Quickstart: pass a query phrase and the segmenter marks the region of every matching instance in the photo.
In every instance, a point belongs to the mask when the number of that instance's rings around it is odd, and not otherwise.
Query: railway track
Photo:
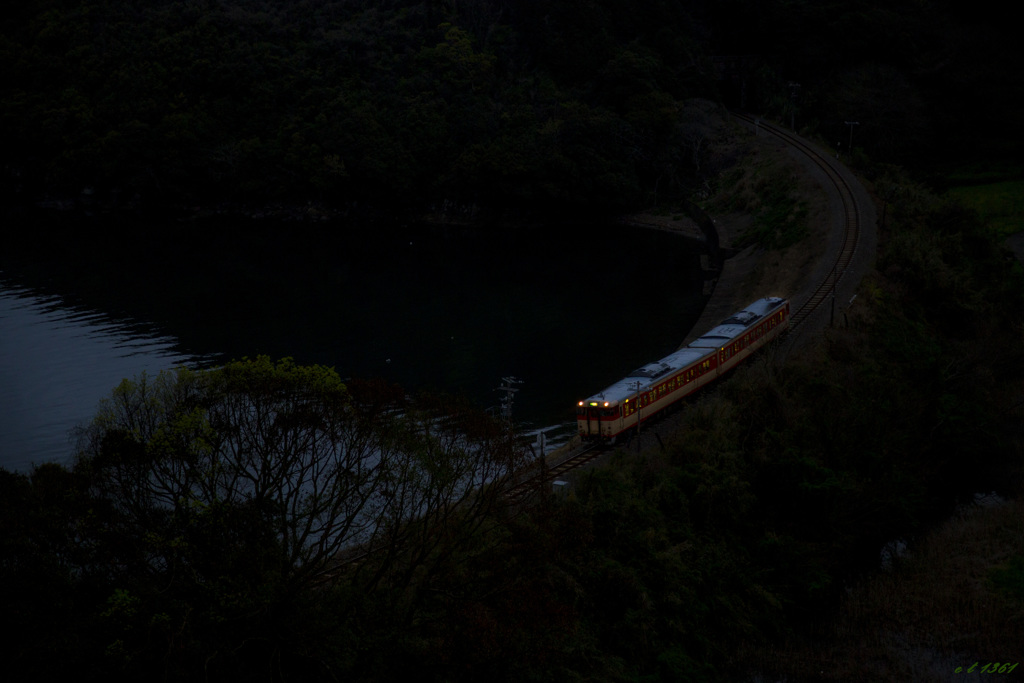
[[[820,170],[835,189],[841,201],[844,218],[842,242],[832,267],[826,277],[816,284],[810,295],[791,315],[789,332],[793,332],[824,304],[832,296],[856,253],[860,236],[860,212],[853,191],[830,157],[824,155],[801,139],[784,129],[747,114],[733,113],[734,117],[783,141],[806,156]]]
[[[564,474],[585,464],[590,462],[611,449],[611,445],[600,442],[590,442],[582,445],[573,450],[567,458],[551,466],[544,465],[533,468],[532,472],[525,473],[519,482],[510,487],[505,495],[512,503],[518,503],[525,499],[528,494],[541,488]]]
[[[832,160],[789,131],[746,114],[733,113],[734,117],[781,140],[807,157],[822,173],[835,190],[841,202],[843,217],[842,236],[840,245],[831,268],[819,282],[813,283],[810,295],[791,313],[789,331],[791,333],[803,324],[829,300],[835,296],[836,289],[851,263],[857,251],[861,229],[861,216],[853,191]],[[611,449],[609,445],[602,443],[583,444],[571,453],[568,458],[551,467],[541,468],[525,475],[518,483],[510,487],[506,494],[512,502],[521,502],[531,491],[537,491],[564,474],[589,462]]]

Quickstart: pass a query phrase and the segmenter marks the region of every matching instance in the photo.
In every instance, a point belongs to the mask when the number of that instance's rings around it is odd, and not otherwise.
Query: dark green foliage
[[[686,409],[682,431],[657,452],[616,454],[610,464],[580,476],[568,500],[542,499],[526,510],[509,510],[484,486],[481,497],[458,485],[484,465],[513,466],[507,432],[451,399],[408,398],[395,387],[341,383],[334,371],[259,358],[200,373],[186,371],[122,383],[96,417],[76,467],[42,466],[27,476],[0,471],[0,599],[20,628],[11,638],[10,670],[38,677],[252,680],[736,681],[749,675],[742,651],[813,630],[814,620],[833,611],[845,586],[876,565],[884,543],[921,534],[963,495],[1014,485],[999,474],[1019,468],[1019,406],[1024,367],[1019,311],[1024,309],[1024,287],[973,215],[906,191],[894,206],[876,274],[866,281],[844,329],[828,330],[818,346],[779,366],[768,349]],[[303,522],[354,500],[377,513],[370,554],[335,567],[335,545],[302,538]],[[451,27],[423,57],[449,80],[487,78],[493,65]],[[579,107],[549,121],[552,141],[616,129],[611,108]],[[351,470],[331,469],[339,440],[385,456],[389,464],[364,496],[354,482],[359,459],[343,461]],[[1014,556],[988,577],[1001,596],[1019,599],[1021,562]],[[505,139],[502,152],[528,169],[535,160]],[[551,153],[568,166],[585,146],[570,144]],[[469,170],[486,168],[485,155],[461,160]],[[415,115],[428,119],[445,108],[434,102]]]
[[[687,67],[685,34],[674,33],[646,46],[635,38],[681,20],[678,10],[664,5],[642,16],[625,8],[585,11],[583,24],[571,7],[507,6],[487,2],[459,8],[428,2],[352,4],[321,0],[299,3],[115,3],[95,0],[71,7],[28,3],[0,35],[4,108],[0,109],[6,162],[30,188],[79,190],[84,184],[125,197],[179,202],[220,200],[269,201],[317,199],[341,205],[370,200],[391,207],[424,207],[444,199],[502,205],[567,205],[564,210],[631,206],[643,195],[635,164],[676,143],[665,129],[652,129],[634,117],[659,107],[649,95],[656,94],[669,102],[694,94],[702,79]],[[604,21],[620,21],[615,37],[605,35]],[[618,47],[625,35],[632,45]]]
[[[90,506],[81,489],[79,480],[59,466],[48,465],[39,468],[29,477],[0,470],[0,601],[12,624],[17,624],[8,637],[9,662],[12,672],[33,670],[39,677],[58,676],[66,672],[64,659],[69,656],[86,664],[96,661],[97,655],[78,634],[94,627],[91,619],[79,609],[81,604],[97,598],[94,582],[75,579],[76,568],[96,558],[90,545],[79,543],[92,517],[99,516]]]
[[[1001,595],[1011,598],[1019,605],[1024,606],[1024,557],[1014,556],[1004,566],[991,570],[989,577],[989,581]]]
[[[0,28],[0,134],[6,183],[29,195],[76,194],[88,186],[110,204],[317,200],[350,208],[368,203],[419,211],[446,200],[497,208],[618,211],[664,200],[667,192],[689,194],[715,174],[700,166],[680,128],[692,123],[684,103],[698,96],[815,128],[830,144],[849,145],[849,120],[858,121],[853,147],[900,161],[979,149],[1010,156],[1017,148],[991,131],[1011,127],[1020,103],[1019,60],[996,7],[963,16],[957,7],[908,3],[720,2],[651,2],[640,5],[612,0],[440,3],[424,0],[383,3],[306,0],[294,3],[89,0],[72,4],[34,1],[19,4]],[[720,56],[744,55],[738,72],[723,68]]]
[[[743,247],[755,244],[766,249],[784,249],[804,239],[808,234],[807,216],[808,208],[806,200],[802,197],[797,178],[790,169],[781,168],[776,161],[758,161],[751,164],[732,168],[719,183],[722,190],[714,208],[721,212],[741,212],[751,215],[753,219],[751,226],[736,238],[736,247]]]
[[[479,553],[488,511],[496,502],[494,487],[515,466],[518,452],[507,430],[456,400],[423,398],[415,403],[393,388],[371,383],[344,386],[332,370],[260,358],[200,372],[184,370],[122,382],[82,434],[81,452],[73,470],[46,464],[27,477],[1,471],[3,533],[0,539],[3,607],[22,627],[14,637],[11,670],[63,676],[85,669],[93,678],[276,680],[297,675],[317,680],[344,672],[366,678],[395,671],[409,677],[427,655],[416,625],[432,601],[422,594],[467,546]],[[364,554],[356,563],[339,563],[339,552]]]

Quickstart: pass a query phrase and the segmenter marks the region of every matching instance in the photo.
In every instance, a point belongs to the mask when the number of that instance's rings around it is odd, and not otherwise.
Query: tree
[[[238,677],[282,666],[284,660],[302,659],[327,603],[342,621],[355,618],[368,598],[377,606],[377,618],[398,625],[409,623],[425,586],[452,557],[479,539],[491,509],[500,499],[503,481],[519,466],[522,455],[510,431],[476,409],[448,398],[409,397],[396,387],[379,382],[343,382],[332,369],[258,357],[199,372],[182,368],[121,382],[81,434],[75,474],[87,487],[94,506],[105,513],[88,528],[88,541],[98,547],[84,573],[102,576],[108,596],[97,613],[106,628],[104,646],[122,668],[162,662],[167,676],[187,675],[201,669]]]
[[[456,511],[481,510],[495,501],[488,489],[510,475],[519,458],[509,435],[466,408],[444,400],[412,402],[395,388],[361,382],[353,393],[331,369],[260,357],[201,372],[184,369],[123,381],[82,434],[78,469],[89,469],[95,493],[115,504],[123,523],[139,532],[161,529],[170,538],[193,533],[200,522],[230,513],[239,522],[245,521],[244,537],[260,534],[273,541],[274,570],[302,586],[323,577],[341,551],[385,547],[393,554],[418,533],[422,541],[452,520]],[[159,552],[151,560],[150,570],[165,570],[173,559]]]

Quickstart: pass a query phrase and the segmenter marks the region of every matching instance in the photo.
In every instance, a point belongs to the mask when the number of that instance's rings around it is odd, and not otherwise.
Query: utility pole
[[[852,148],[853,127],[860,124],[856,121],[845,121],[845,124],[850,127],[848,153],[852,160]]]
[[[833,280],[831,296],[831,304],[830,327],[834,327],[835,313],[835,309],[836,287],[839,274],[837,268],[833,268]]]
[[[790,117],[791,119],[790,128],[795,131],[795,116],[796,104],[800,90],[802,84],[792,81],[787,84],[790,90]]]
[[[502,378],[502,386],[495,390],[503,392],[505,394],[501,400],[501,418],[511,425],[512,410],[514,394],[520,390],[514,387],[515,384],[523,384],[522,380],[511,376]]]
[[[638,452],[641,450],[640,445],[640,421],[641,417],[639,395],[639,390],[642,383],[638,380],[635,384],[635,403],[637,418],[637,425],[636,430],[637,438]]]

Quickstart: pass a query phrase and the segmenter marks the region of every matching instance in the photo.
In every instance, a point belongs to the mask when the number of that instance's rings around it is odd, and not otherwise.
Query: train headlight
[[[608,407],[609,405],[609,401],[608,403],[607,401],[603,403],[604,407]]]

